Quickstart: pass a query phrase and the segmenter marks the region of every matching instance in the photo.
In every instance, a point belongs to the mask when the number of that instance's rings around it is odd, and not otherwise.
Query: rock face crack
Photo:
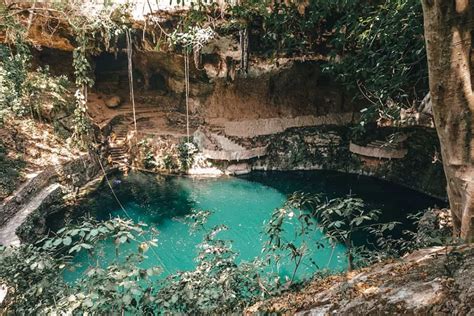
[[[42,190],[31,198],[4,226],[0,228],[0,244],[6,246],[17,246],[20,244],[20,240],[16,233],[17,228],[25,221],[27,217],[45,203],[49,202],[53,198],[59,193],[61,192],[61,185],[57,183],[53,183]]]

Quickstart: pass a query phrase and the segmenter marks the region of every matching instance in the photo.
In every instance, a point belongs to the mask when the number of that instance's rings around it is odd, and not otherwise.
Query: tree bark
[[[455,231],[455,235],[472,242],[474,237],[474,99],[472,78],[471,74],[472,68],[472,34],[474,19],[474,0],[422,0],[424,15],[424,25],[429,71],[429,82],[435,123],[441,146],[441,151],[445,173],[448,182],[447,189]]]

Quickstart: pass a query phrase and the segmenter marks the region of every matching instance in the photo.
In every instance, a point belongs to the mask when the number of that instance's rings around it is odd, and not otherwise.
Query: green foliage
[[[157,163],[154,156],[151,144],[149,143],[149,139],[144,139],[138,142],[138,147],[143,156],[143,164],[145,168],[145,169],[152,170],[156,167],[157,167]]]
[[[32,109],[33,115],[39,119],[54,119],[54,113],[61,111],[68,113],[72,104],[72,102],[69,87],[70,89],[71,84],[66,76],[52,76],[49,71],[49,67],[40,68],[40,66],[35,72],[28,75],[28,81],[24,83],[25,98]]]
[[[325,233],[332,243],[342,242],[346,247],[349,271],[355,268],[354,259],[361,250],[354,245],[354,234],[362,231],[368,234],[375,230],[383,232],[387,230],[392,230],[396,224],[392,222],[384,224],[377,223],[380,214],[380,210],[367,210],[363,201],[358,198],[349,197],[345,198],[340,198],[332,199],[320,205],[314,209],[314,214]]]
[[[247,306],[264,294],[264,283],[259,274],[259,262],[236,264],[237,254],[231,250],[231,242],[217,238],[218,233],[228,228],[224,226],[216,226],[205,237],[203,241],[199,246],[200,252],[196,259],[197,265],[195,271],[180,272],[169,277],[165,280],[156,295],[156,304],[162,308],[165,313],[187,313],[191,312],[199,314],[216,314],[240,312]]]
[[[277,264],[285,257],[288,257],[295,265],[290,283],[294,281],[297,272],[300,267],[303,260],[307,255],[310,248],[322,249],[325,245],[321,242],[319,242],[309,244],[308,239],[314,233],[317,228],[317,224],[313,216],[305,210],[310,206],[314,207],[320,203],[320,197],[316,195],[311,195],[303,193],[294,193],[287,201],[282,208],[278,208],[273,212],[269,222],[265,225],[264,232],[268,239],[265,243],[263,251],[267,253],[267,259],[269,263],[273,261]],[[295,232],[295,236],[289,239],[284,237],[284,227],[286,222],[291,222],[296,219],[299,227]]]
[[[401,238],[394,238],[389,235],[385,235],[378,231],[372,232],[377,238],[376,243],[378,247],[385,251],[380,254],[386,257],[400,257],[415,250],[437,246],[453,246],[457,244],[461,241],[453,237],[451,224],[448,219],[447,210],[431,209],[427,209],[407,216],[412,220],[416,226],[416,230],[403,230]]]
[[[90,63],[86,56],[86,52],[84,47],[78,47],[73,52],[73,63],[76,86],[81,87],[92,87],[95,81],[91,77],[92,75],[92,71]]]
[[[173,313],[179,312],[210,313],[226,313],[240,311],[263,295],[266,282],[260,277],[261,267],[258,262],[236,264],[237,253],[232,252],[231,242],[217,238],[218,232],[227,229],[223,226],[217,226],[205,235],[203,242],[199,246],[200,252],[196,259],[197,265],[196,270],[176,273],[164,280],[158,281],[152,278],[161,272],[161,267],[140,268],[146,253],[151,247],[156,246],[156,240],[146,241],[145,236],[149,235],[142,224],[134,224],[130,221],[117,218],[102,222],[87,218],[77,225],[70,225],[57,232],[55,236],[46,238],[33,245],[25,245],[15,248],[0,249],[0,282],[9,286],[8,304],[5,310],[12,313],[41,314],[49,314],[53,313],[76,314],[90,313],[97,314],[119,313],[144,314],[148,312]],[[85,252],[91,257],[90,265],[84,275],[73,284],[66,284],[62,279],[62,271],[76,267],[70,257],[79,252]],[[116,247],[116,257],[114,261],[104,266],[100,259],[103,245],[102,241],[113,240]],[[121,245],[136,242],[138,246],[136,252],[119,255]],[[195,219],[201,218],[204,213],[198,212]]]
[[[172,45],[175,46],[181,47],[183,51],[185,51],[189,53],[193,51],[193,50],[198,51],[215,36],[213,29],[209,27],[203,28],[197,26],[193,26],[188,28],[185,32],[180,32],[176,29],[169,37],[169,40]]]
[[[185,171],[189,169],[192,165],[194,161],[194,155],[198,152],[197,145],[192,142],[188,142],[184,141],[179,144],[178,148],[179,158],[181,169],[181,170]]]
[[[151,247],[156,246],[156,239],[146,240],[142,237],[145,232],[143,224],[135,224],[131,221],[116,218],[103,222],[85,218],[80,224],[68,226],[57,232],[56,236],[41,240],[35,245],[24,245],[14,248],[1,248],[0,253],[0,282],[9,286],[8,304],[7,309],[11,313],[28,314],[75,313],[104,313],[112,311],[137,312],[137,305],[131,302],[138,297],[144,299],[145,293],[151,291],[150,277],[160,272],[159,268],[142,269],[138,267],[145,257],[145,252]],[[79,252],[86,252],[91,258],[91,264],[84,276],[73,284],[67,285],[62,278],[62,270],[67,269],[74,269],[74,264],[70,261],[72,255]],[[116,259],[104,268],[96,258],[101,256],[103,244],[99,242],[112,239],[116,248]],[[126,255],[124,260],[118,255],[122,245],[131,242],[139,242],[136,251]]]
[[[50,74],[48,66],[42,67],[32,70],[30,61],[31,57],[28,46],[19,40],[13,49],[0,43],[0,125],[6,116],[21,118],[27,116],[42,121],[52,122],[55,126],[55,131],[61,131],[62,135],[68,136],[67,131],[65,132],[57,118],[59,113],[66,115],[71,113],[73,106],[73,102],[70,88],[71,84],[65,76],[54,76]]]
[[[269,237],[265,249],[272,252],[290,250],[291,259],[296,263],[296,270],[307,249],[307,242],[304,237],[302,244],[298,246],[292,240],[288,241],[282,238],[283,224],[286,218],[296,217],[299,224],[298,236],[306,237],[315,229],[321,229],[332,244],[343,243],[346,248],[349,270],[354,269],[357,263],[354,259],[359,259],[359,265],[367,265],[370,261],[368,257],[375,257],[374,253],[365,247],[355,246],[354,234],[364,232],[366,238],[382,236],[384,232],[392,230],[397,223],[393,222],[383,223],[378,222],[380,210],[367,210],[363,200],[354,197],[338,198],[325,201],[318,195],[297,192],[289,196],[283,208],[275,210],[269,223],[266,228],[266,232]],[[316,248],[322,248],[324,244],[318,243]]]
[[[195,210],[190,214],[185,216],[185,220],[188,224],[190,228],[191,233],[193,233],[199,230],[204,230],[205,224],[206,224],[208,219],[213,213],[213,211],[205,210],[201,211],[197,211]]]
[[[20,247],[8,248],[0,247],[0,282],[8,286],[9,294],[4,305],[5,310],[15,314],[21,314],[30,315],[35,314],[46,306],[53,306],[63,293],[68,290],[68,287],[62,279],[61,274],[65,267],[65,263],[62,258],[55,258],[52,252],[43,251],[39,248],[32,245],[21,245]]]
[[[62,297],[55,305],[48,308],[47,311],[54,312],[59,312],[67,314],[88,313],[98,314],[121,313],[142,314],[141,310],[148,300],[150,300],[150,293],[152,284],[149,278],[161,272],[161,270],[156,268],[142,269],[139,267],[144,257],[142,254],[132,254],[127,256],[122,262],[115,262],[109,265],[105,268],[98,266],[90,268],[82,279],[78,280],[70,295]]]
[[[229,8],[229,13],[231,17],[230,24],[225,27],[231,30],[234,29],[250,28],[259,34],[259,41],[255,42],[252,49],[258,51],[273,54],[279,54],[307,53],[313,51],[318,44],[322,33],[320,28],[323,17],[323,11],[315,1],[311,1],[308,8],[302,11],[300,6],[293,2],[288,3],[284,2],[268,1],[250,0]],[[302,15],[305,10],[306,14]]]
[[[332,75],[345,87],[361,101],[365,101],[367,105],[363,112],[363,123],[381,119],[392,119],[398,117],[400,108],[412,107],[412,102],[421,100],[427,92],[427,69],[423,35],[423,15],[420,1],[414,0],[391,0],[379,2],[371,5],[361,1],[349,1],[343,4],[344,13],[339,16],[334,26],[335,32],[330,41],[334,48],[332,52],[332,61],[326,65],[325,70]]]
[[[20,41],[17,41],[16,50],[14,51],[4,44],[0,44],[0,121],[3,120],[3,116],[9,112],[12,112],[19,115],[23,115],[27,113],[27,109],[22,101],[23,95],[25,94],[24,87],[28,74],[28,69],[31,57],[28,47]]]
[[[92,250],[94,244],[106,239],[113,238],[116,247],[118,252],[118,247],[122,244],[137,240],[137,236],[144,233],[143,228],[144,224],[135,224],[129,220],[125,220],[118,218],[104,222],[99,222],[90,218],[87,219],[76,225],[70,225],[58,231],[55,237],[49,238],[42,244],[42,248],[46,250],[61,250],[68,249],[68,254],[74,254],[84,250]]]
[[[92,127],[92,123],[88,115],[87,110],[87,102],[86,97],[81,89],[77,89],[75,95],[75,106],[73,114],[73,130],[72,139],[76,145],[85,148],[87,147],[91,140]]]

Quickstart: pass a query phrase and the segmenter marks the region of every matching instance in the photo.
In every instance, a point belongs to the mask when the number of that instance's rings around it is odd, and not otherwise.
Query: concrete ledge
[[[57,176],[57,172],[53,166],[49,166],[44,171],[37,173],[32,173],[27,176],[29,179],[14,192],[8,197],[4,199],[3,203],[0,206],[0,226],[4,225],[11,217],[13,217],[20,207],[25,203],[37,192],[41,190],[48,184],[53,177]]]
[[[263,147],[259,147],[251,149],[235,151],[214,150],[202,149],[202,153],[207,159],[216,160],[236,161],[247,160],[254,158],[258,158],[266,155],[267,150],[267,146]]]
[[[314,116],[310,115],[306,116],[300,116],[292,118],[276,118],[223,122],[225,134],[229,136],[246,137],[254,137],[264,135],[268,135],[280,133],[289,128],[298,127],[305,127],[325,125],[346,125],[352,122],[354,117],[354,113],[350,112],[345,113],[331,114],[320,116]]]
[[[352,153],[368,157],[380,158],[389,159],[400,159],[404,158],[408,151],[408,150],[403,148],[399,149],[387,147],[366,147],[355,144],[350,141],[349,149]]]
[[[61,197],[62,193],[62,187],[58,183],[54,183],[47,187],[42,190],[30,200],[28,204],[27,204],[12,217],[4,226],[0,228],[0,244],[7,246],[16,246],[20,245],[20,240],[16,233],[17,228],[21,226],[25,221],[28,217],[28,216],[41,207],[52,203]]]

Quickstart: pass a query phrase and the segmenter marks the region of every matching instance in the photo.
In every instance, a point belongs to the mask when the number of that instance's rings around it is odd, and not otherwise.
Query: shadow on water
[[[120,175],[108,177],[114,191],[122,205],[127,209],[132,205],[139,208],[143,213],[147,214],[147,219],[158,225],[164,220],[176,217],[182,217],[191,213],[191,210],[196,208],[195,202],[189,195],[189,191],[183,188],[183,183],[179,181],[179,177],[169,176],[164,176],[141,173],[132,173],[125,177]],[[105,182],[86,202],[79,206],[79,210],[75,212],[75,218],[87,214],[100,220],[105,220],[110,218],[110,214],[120,209],[120,206]],[[126,217],[124,213],[121,217]]]
[[[416,213],[431,207],[446,207],[447,203],[441,200],[393,183],[371,177],[351,174],[342,173],[334,171],[304,171],[284,172],[272,171],[270,172],[256,172],[243,176],[242,178],[268,186],[273,187],[283,194],[288,195],[296,191],[300,191],[308,193],[319,193],[325,196],[329,199],[351,195],[363,199],[367,207],[373,209],[378,209],[382,211],[380,218],[382,222],[396,221],[401,222],[404,229],[413,229],[413,221],[407,218],[407,215]]]

